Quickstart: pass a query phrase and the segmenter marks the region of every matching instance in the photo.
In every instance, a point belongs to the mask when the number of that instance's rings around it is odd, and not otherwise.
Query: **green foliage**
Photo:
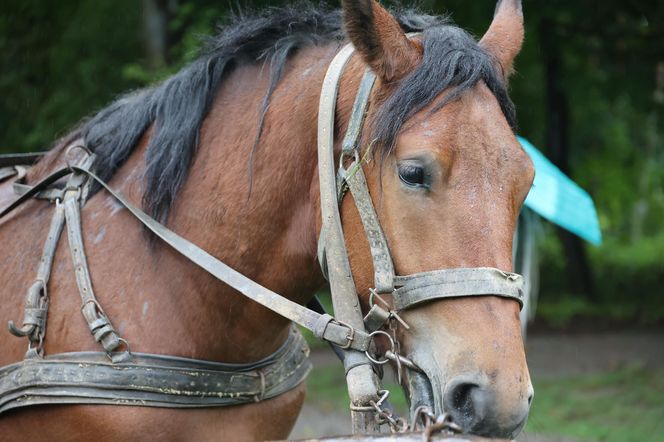
[[[664,397],[661,393],[664,389],[664,370],[650,370],[637,366],[622,368],[613,372],[589,374],[564,378],[534,379],[535,396],[527,425],[524,430],[526,441],[529,434],[565,436],[584,441],[620,442],[657,441],[664,432]],[[347,412],[348,398],[344,384],[343,371],[337,366],[315,367],[307,382],[308,400],[325,411]],[[389,382],[386,387],[391,391],[390,399],[399,413],[406,416],[407,403],[398,386]]]
[[[83,116],[102,106],[120,92],[141,85],[122,77],[119,67],[130,61],[140,58],[142,54],[140,35],[140,11],[136,10],[134,1],[124,0],[89,2],[48,2],[27,0],[19,2],[4,2],[0,14],[0,53],[2,53],[0,73],[0,92],[3,98],[0,102],[0,148],[5,151],[43,150],[49,146],[54,138],[63,134]]]
[[[335,411],[346,412],[349,403],[349,399],[345,385],[345,377],[343,368],[340,363],[328,366],[316,367],[307,379],[307,395],[309,400],[315,403],[319,407],[326,411]],[[408,415],[408,405],[401,387],[393,380],[386,378],[392,376],[386,376],[383,387],[390,391],[389,399],[391,403],[400,415],[404,416]]]
[[[565,272],[564,258],[555,234],[551,233],[545,237],[541,245],[542,256],[541,299],[538,305],[537,316],[551,325],[561,327],[566,325],[575,318],[585,318],[602,319],[639,324],[652,324],[664,320],[664,305],[661,300],[662,288],[664,281],[664,234],[660,233],[656,236],[646,237],[632,243],[626,243],[616,238],[607,238],[602,246],[589,249],[589,256],[595,275],[596,290],[598,299],[592,303],[580,293],[568,293],[564,278]]]

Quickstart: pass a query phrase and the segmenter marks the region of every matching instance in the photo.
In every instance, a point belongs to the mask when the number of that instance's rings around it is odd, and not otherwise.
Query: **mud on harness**
[[[226,406],[256,402],[275,397],[299,385],[312,367],[308,360],[309,350],[305,341],[296,329],[292,329],[287,340],[280,349],[263,360],[247,364],[230,364],[155,354],[131,353],[130,359],[121,363],[114,363],[102,352],[78,352],[55,354],[42,357],[34,355],[20,362],[0,368],[0,413],[16,408],[44,404],[95,404],[192,408]]]

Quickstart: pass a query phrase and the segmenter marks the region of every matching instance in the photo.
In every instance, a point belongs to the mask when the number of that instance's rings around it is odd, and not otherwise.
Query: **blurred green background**
[[[566,330],[658,327],[664,323],[664,62],[664,2],[660,0],[525,0],[526,40],[511,81],[511,94],[518,110],[521,134],[535,144],[559,167],[594,197],[605,242],[600,247],[588,246],[571,235],[545,224],[541,242],[541,294],[534,328]],[[44,150],[85,116],[97,111],[119,94],[161,80],[195,58],[202,37],[213,32],[229,13],[285,3],[278,1],[250,1],[186,0],[119,0],[73,1],[21,0],[0,4],[0,153]],[[439,14],[450,14],[455,23],[480,37],[489,24],[495,4],[494,0],[425,0],[418,3],[423,9]],[[661,393],[662,376],[633,370],[598,379],[612,383],[634,377],[633,388],[641,388],[644,394],[657,385]],[[544,384],[541,404],[553,404],[556,387]],[[612,439],[602,434],[570,432],[572,436],[601,440]],[[594,381],[566,379],[579,391]],[[653,426],[664,416],[661,401],[652,418]],[[546,428],[563,425],[553,420]]]

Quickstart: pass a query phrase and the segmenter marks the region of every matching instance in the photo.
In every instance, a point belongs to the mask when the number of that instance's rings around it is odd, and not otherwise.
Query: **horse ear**
[[[516,56],[520,51],[524,37],[524,31],[522,5],[521,0],[498,0],[493,20],[489,28],[478,44],[493,55],[501,66],[505,82],[513,70],[513,62]]]
[[[343,16],[346,33],[356,49],[378,77],[387,82],[398,80],[407,74],[419,64],[422,54],[421,47],[407,37],[394,17],[375,0],[342,0]]]

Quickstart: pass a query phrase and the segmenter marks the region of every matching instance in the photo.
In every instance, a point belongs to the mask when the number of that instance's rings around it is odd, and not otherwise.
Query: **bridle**
[[[231,405],[259,400],[281,394],[285,388],[277,388],[280,381],[290,388],[302,381],[310,369],[300,340],[292,335],[279,354],[270,356],[260,369],[277,364],[270,385],[266,387],[263,371],[257,371],[255,363],[240,367],[166,356],[132,353],[128,344],[113,327],[94,295],[91,283],[81,234],[80,211],[84,204],[87,185],[95,181],[113,196],[149,230],[189,260],[242,294],[278,314],[312,331],[314,335],[342,349],[355,433],[375,432],[379,422],[395,422],[381,407],[387,397],[375,372],[375,365],[392,360],[398,365],[423,375],[414,362],[399,354],[396,335],[382,330],[387,325],[393,332],[395,321],[402,321],[398,312],[432,300],[461,296],[494,295],[514,299],[522,304],[522,279],[519,275],[493,268],[445,269],[403,276],[396,274],[386,238],[382,230],[367,187],[358,142],[375,77],[370,71],[363,75],[343,142],[339,168],[335,170],[334,139],[334,122],[338,88],[344,67],[355,50],[349,43],[336,55],[329,66],[321,91],[318,122],[318,151],[322,228],[319,244],[319,261],[330,283],[335,315],[316,312],[275,293],[229,267],[202,249],[164,226],[133,205],[89,169],[95,157],[90,153],[79,165],[67,164],[32,186],[14,183],[19,197],[0,213],[0,219],[33,197],[56,202],[56,209],[43,257],[46,263],[38,271],[38,287],[28,291],[23,326],[9,325],[15,335],[28,337],[30,345],[24,361],[0,369],[0,411],[17,407],[22,397],[39,398],[35,385],[43,389],[48,383],[35,378],[33,384],[23,382],[5,383],[11,373],[34,373],[37,368],[52,367],[53,381],[63,391],[77,389],[74,382],[59,375],[63,368],[92,361],[100,372],[118,367],[131,369],[149,383],[145,370],[146,365],[163,367],[164,377],[172,366],[184,367],[181,373],[216,372],[221,380],[239,371],[247,375],[246,395],[232,393],[233,401],[204,401],[209,396],[224,396],[218,392],[195,391],[202,400],[194,402],[190,393],[186,400],[176,394],[156,394],[145,399],[147,386],[140,393],[123,391],[127,405],[189,407]],[[46,288],[56,246],[65,222],[83,306],[82,312],[93,335],[105,351],[55,355],[50,359],[40,353],[46,322],[48,299]],[[363,317],[345,244],[339,204],[348,189],[355,202],[370,246],[374,273],[371,310]],[[45,392],[36,403],[109,403],[94,387],[64,399],[50,400]],[[392,344],[382,359],[375,356],[374,337],[385,335]],[[443,412],[441,404],[428,401],[423,415],[432,420]],[[51,185],[67,175],[71,175],[65,189],[53,189]],[[88,385],[100,385],[105,375],[95,379],[96,372],[87,374]],[[391,305],[383,301],[382,295],[392,296]],[[112,391],[113,386],[104,386],[105,391]],[[102,363],[105,354],[111,361]]]
[[[492,268],[465,268],[445,269],[402,276],[396,275],[387,240],[382,230],[368,190],[362,166],[362,151],[358,143],[372,88],[375,82],[375,75],[368,69],[363,76],[352,109],[346,133],[342,142],[338,170],[334,170],[334,122],[338,88],[343,69],[355,50],[349,43],[332,60],[323,83],[318,116],[318,152],[322,218],[323,222],[318,254],[323,271],[328,277],[337,321],[374,335],[390,321],[404,322],[398,317],[399,312],[429,301],[446,298],[491,295],[515,299],[523,306],[523,281],[521,275]],[[344,238],[339,206],[347,190],[350,191],[358,211],[369,244],[374,272],[374,286],[371,298],[389,295],[392,299],[392,310],[387,303],[373,303],[366,317],[362,316]],[[361,413],[375,413],[367,404],[381,400],[375,397],[367,401],[368,392],[378,392],[382,388],[369,364],[377,362],[372,357],[348,351],[344,359],[355,432],[366,432],[372,420]],[[418,371],[414,363],[397,353],[391,355],[399,368],[403,365],[412,370]],[[443,413],[442,403],[429,403],[430,412]],[[393,353],[396,336],[391,335]]]

